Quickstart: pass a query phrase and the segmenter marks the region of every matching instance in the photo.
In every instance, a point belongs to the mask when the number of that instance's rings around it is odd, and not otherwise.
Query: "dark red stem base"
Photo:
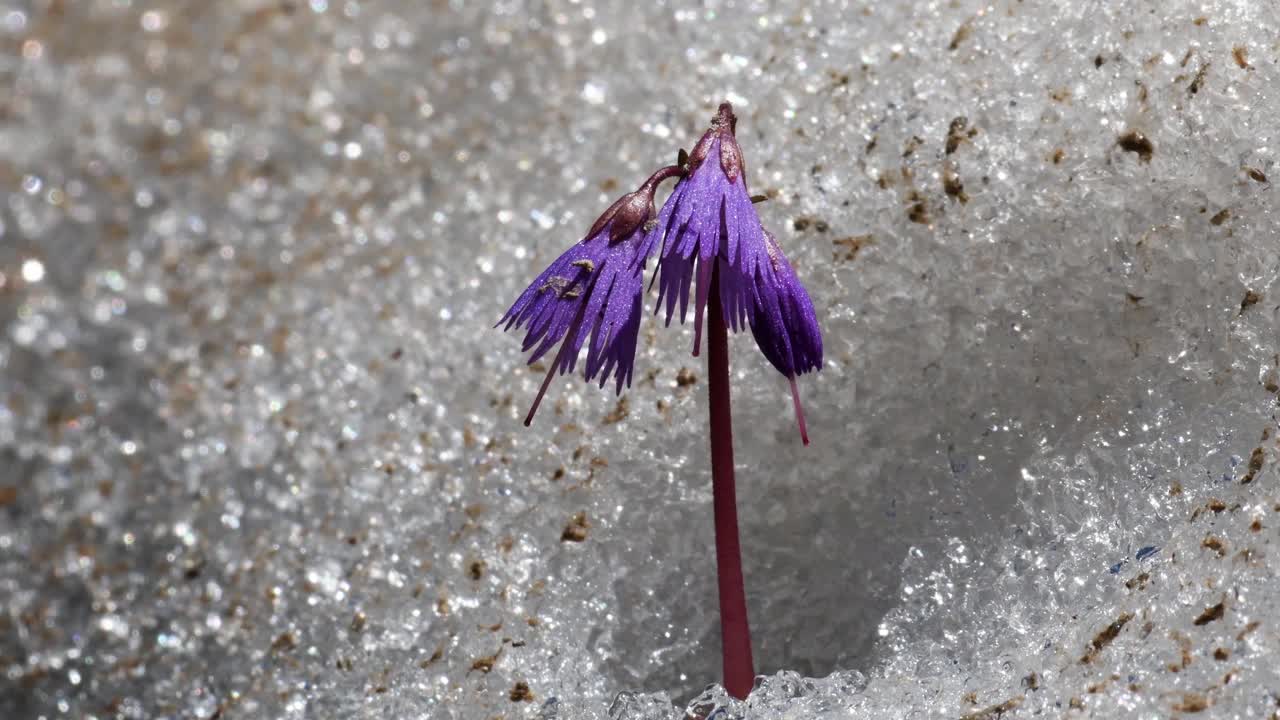
[[[755,678],[747,612],[737,518],[733,451],[727,328],[724,322],[720,299],[718,273],[713,269],[707,309],[708,335],[707,365],[709,380],[710,434],[717,572],[721,621],[724,686],[734,698],[745,699],[752,688]]]

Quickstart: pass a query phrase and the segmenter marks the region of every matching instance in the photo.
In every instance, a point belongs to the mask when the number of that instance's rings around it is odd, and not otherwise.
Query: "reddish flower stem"
[[[752,688],[755,678],[748,621],[737,519],[733,453],[728,350],[728,335],[720,300],[718,272],[713,269],[707,309],[708,337],[707,367],[709,379],[710,435],[717,573],[721,622],[724,686],[732,696],[744,700]]]

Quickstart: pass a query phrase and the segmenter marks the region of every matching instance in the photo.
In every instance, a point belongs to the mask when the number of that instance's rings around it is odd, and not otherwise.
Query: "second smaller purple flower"
[[[522,350],[532,353],[527,363],[535,363],[557,344],[561,344],[524,422],[529,426],[554,375],[573,372],[582,347],[589,340],[585,376],[589,382],[599,375],[601,388],[614,376],[617,394],[625,385],[630,386],[642,307],[644,265],[656,246],[656,238],[647,234],[654,211],[654,194],[661,181],[684,173],[674,165],[657,171],[639,189],[620,198],[597,219],[583,240],[562,254],[525,289],[498,324],[506,330],[527,328]]]

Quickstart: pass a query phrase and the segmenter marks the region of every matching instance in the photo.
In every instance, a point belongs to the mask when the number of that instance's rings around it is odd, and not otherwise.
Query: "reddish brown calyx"
[[[744,163],[740,147],[736,141],[736,117],[730,103],[726,102],[720,105],[717,113],[712,119],[710,128],[699,141],[689,156],[690,172],[700,166],[710,153],[712,141],[719,140],[720,167],[731,184],[739,177],[745,174]]]
[[[713,127],[719,126],[727,129],[730,134],[736,133],[736,116],[733,111],[731,103],[727,102],[722,102],[718,108],[717,115],[713,118],[712,123]]]
[[[685,170],[678,166],[667,166],[657,171],[636,190],[623,196],[613,203],[595,222],[587,234],[588,239],[596,236],[608,226],[611,244],[629,236],[657,214],[654,204],[654,195],[659,184],[668,178],[685,175]]]

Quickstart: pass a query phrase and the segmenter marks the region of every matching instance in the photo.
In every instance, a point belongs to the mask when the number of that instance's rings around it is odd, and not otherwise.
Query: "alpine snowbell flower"
[[[554,375],[573,372],[582,347],[590,338],[584,375],[589,382],[599,375],[601,388],[614,376],[618,395],[631,381],[642,306],[644,266],[658,239],[647,232],[655,215],[654,194],[661,181],[683,174],[682,168],[671,166],[657,171],[639,189],[618,199],[596,220],[584,239],[562,254],[527,287],[499,322],[506,330],[527,328],[522,350],[533,351],[527,363],[534,364],[560,342],[561,344],[524,422],[529,425]]]
[[[497,325],[526,330],[523,346],[531,365],[560,344],[524,423],[529,425],[554,375],[573,371],[582,347],[589,341],[585,372],[588,382],[599,375],[601,388],[614,376],[617,394],[631,381],[642,305],[643,273],[648,257],[663,243],[656,280],[660,285],[656,311],[665,301],[668,326],[678,301],[682,324],[687,314],[690,288],[696,277],[694,356],[699,355],[706,310],[707,348],[708,426],[724,684],[733,698],[746,699],[755,679],[737,520],[727,332],[749,328],[764,355],[789,381],[801,439],[809,444],[795,376],[822,367],[822,340],[812,302],[774,237],[763,229],[747,187],[745,164],[735,137],[736,120],[730,104],[724,103],[686,161],[659,170],[634,192],[620,198],[595,222],[584,239],[555,260],[518,298]],[[682,177],[659,213],[655,213],[654,196],[658,184],[671,177]]]
[[[659,307],[665,299],[667,325],[678,301],[681,323],[685,320],[691,284],[696,280],[693,355],[700,352],[704,309],[712,286],[711,275],[716,272],[724,323],[736,333],[748,325],[765,357],[789,380],[802,441],[809,442],[795,376],[822,367],[822,340],[812,302],[772,235],[764,231],[747,186],[744,158],[735,136],[736,118],[729,103],[722,103],[710,126],[688,157],[688,174],[679,182],[664,205],[645,242],[651,246],[660,237],[666,240],[659,263]]]

